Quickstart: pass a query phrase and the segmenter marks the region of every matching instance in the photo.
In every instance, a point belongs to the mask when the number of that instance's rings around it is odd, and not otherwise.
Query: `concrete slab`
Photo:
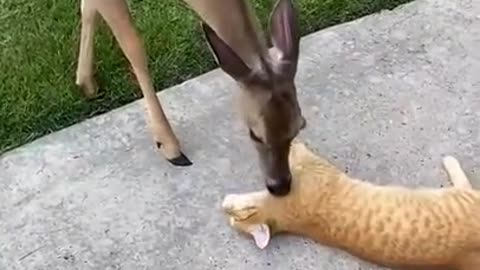
[[[168,114],[194,165],[188,168],[174,168],[156,153],[145,125],[142,102],[137,102],[43,138],[3,155],[0,160],[0,269],[52,270],[57,269],[286,269],[377,269],[350,256],[297,237],[277,237],[265,251],[256,250],[251,240],[240,236],[228,227],[218,207],[222,198],[228,192],[248,191],[263,187],[245,131],[235,118],[230,106],[232,82],[219,69],[160,93]],[[297,78],[301,105],[310,124],[302,135],[329,158],[355,175],[374,182],[437,186],[447,184],[445,174],[441,171],[440,160],[445,153],[459,157],[469,175],[478,176],[480,165],[480,99],[478,94],[480,83],[480,1],[421,0],[408,5],[309,35],[302,40],[301,61]]]

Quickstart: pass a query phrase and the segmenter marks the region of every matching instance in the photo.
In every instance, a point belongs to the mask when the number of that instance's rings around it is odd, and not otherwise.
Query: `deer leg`
[[[172,164],[178,166],[187,166],[193,164],[181,151],[179,143],[166,117],[159,100],[155,92],[148,67],[146,53],[143,43],[132,22],[127,4],[124,0],[103,0],[95,2],[96,9],[102,16],[109,26],[113,33],[123,52],[129,61],[132,67],[141,89],[149,116],[150,126],[155,140],[158,147]]]
[[[98,91],[98,87],[93,76],[93,57],[94,51],[93,44],[96,25],[96,21],[97,13],[93,4],[92,0],[81,0],[81,33],[78,63],[76,75],[76,84],[87,98],[92,98],[96,97]]]

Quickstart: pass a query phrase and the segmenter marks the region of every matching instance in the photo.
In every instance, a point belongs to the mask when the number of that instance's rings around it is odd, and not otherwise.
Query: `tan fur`
[[[155,93],[146,58],[146,53],[140,37],[131,19],[126,0],[81,0],[82,27],[81,32],[81,40],[76,81],[87,97],[96,97],[98,87],[93,75],[93,41],[96,25],[97,11],[103,17],[111,29],[124,53],[128,59],[139,82],[140,87],[144,96],[151,127],[155,141],[159,142],[163,145],[162,149],[167,158],[172,159],[179,156],[181,152],[179,143],[174,133]],[[258,38],[259,32],[249,6],[242,1],[234,0],[184,0],[184,2],[198,14],[200,18],[209,24],[224,39],[229,43],[246,62],[253,66],[258,65],[260,55],[266,50],[265,44]],[[225,16],[225,10],[229,10],[228,16]],[[235,26],[235,31],[230,30]]]
[[[104,19],[112,31],[121,48],[131,65],[144,97],[149,124],[155,140],[167,159],[171,161],[183,156],[179,142],[156,95],[149,69],[143,42],[132,21],[126,0],[81,0],[82,27],[76,79],[76,83],[87,97],[96,98],[98,87],[93,75],[94,52],[93,45],[94,35],[97,22],[97,12]],[[264,147],[258,147],[263,167],[270,168],[274,173],[281,166],[289,168],[284,164],[267,164],[269,160],[261,157],[271,153],[262,149],[275,148],[275,142],[270,142],[269,132],[275,132],[282,141],[289,143],[292,137],[296,136],[304,122],[296,97],[296,92],[293,82],[293,77],[281,82],[275,82],[270,87],[275,89],[262,89],[257,85],[248,85],[240,83],[242,110],[246,125],[259,137],[263,139]],[[221,38],[252,71],[263,71],[266,63],[272,63],[279,58],[277,54],[270,55],[274,50],[269,51],[252,8],[248,0],[178,0],[184,2],[191,9]],[[286,159],[288,152],[282,149],[273,153],[274,161],[280,158]],[[276,178],[289,176],[286,172],[279,176],[274,175],[270,172],[269,178]],[[298,47],[298,39],[293,39],[289,44]],[[297,29],[296,25],[286,25],[288,29]],[[273,115],[273,119],[268,119],[263,115]],[[282,65],[273,65],[274,69]],[[242,78],[233,78],[238,82]],[[277,123],[284,123],[280,128]],[[296,66],[296,55],[294,61]]]
[[[347,175],[327,161],[315,155],[303,143],[295,142],[291,148],[290,159],[293,178],[292,189],[288,197],[276,198],[263,191],[241,194],[227,195],[223,202],[223,208],[230,218],[230,224],[240,231],[247,233],[252,231],[253,225],[268,224],[272,234],[286,232],[306,236],[326,245],[342,249],[360,258],[380,265],[397,269],[421,269],[476,270],[480,269],[480,192],[473,190],[457,160],[452,157],[444,158],[443,163],[454,186],[440,189],[428,188],[410,188],[399,186],[381,186],[358,180]]]

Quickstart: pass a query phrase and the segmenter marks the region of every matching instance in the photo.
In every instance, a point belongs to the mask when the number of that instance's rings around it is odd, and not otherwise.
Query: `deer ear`
[[[286,73],[285,75],[293,78],[296,72],[299,53],[299,48],[300,38],[294,6],[291,0],[278,0],[272,12],[270,20],[270,33],[273,46],[279,50],[281,54],[280,58],[282,67],[281,70]]]
[[[241,81],[245,79],[251,75],[251,70],[233,50],[230,46],[223,41],[210,26],[203,22],[202,23],[202,28],[204,33],[211,52],[220,68],[234,79]]]

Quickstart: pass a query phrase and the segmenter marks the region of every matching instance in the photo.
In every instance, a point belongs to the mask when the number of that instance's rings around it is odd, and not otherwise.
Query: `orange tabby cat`
[[[454,187],[437,189],[429,188],[410,188],[398,186],[382,186],[358,180],[350,177],[327,161],[315,155],[302,143],[294,142],[290,154],[290,158],[293,180],[291,193],[284,197],[273,197],[266,191],[227,195],[223,202],[223,208],[230,218],[230,225],[242,232],[247,233],[253,237],[258,247],[264,248],[268,245],[271,235],[282,232],[288,232],[309,237],[323,244],[343,249],[363,259],[383,266],[402,269],[419,269],[480,270],[480,192],[473,190],[468,180],[456,159],[452,157],[444,157],[443,162]]]

